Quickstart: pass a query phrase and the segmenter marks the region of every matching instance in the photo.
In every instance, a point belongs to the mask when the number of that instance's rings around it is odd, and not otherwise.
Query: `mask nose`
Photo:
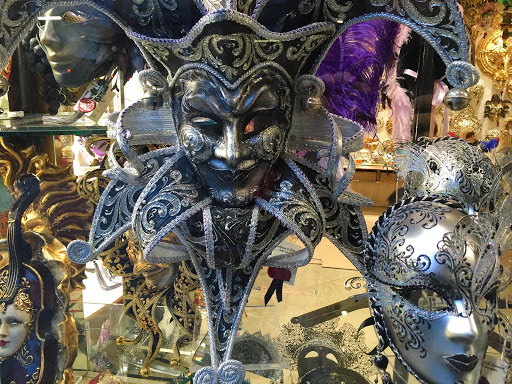
[[[445,332],[446,338],[455,342],[465,344],[469,344],[475,341],[480,335],[481,331],[478,327],[477,319],[475,317],[475,312],[468,315],[461,311],[463,304],[459,301],[455,301],[455,304],[458,310],[459,314],[458,316],[449,316],[449,320]]]
[[[223,138],[221,143],[217,145],[214,151],[214,154],[216,158],[224,160],[230,168],[236,168],[244,160],[248,159],[251,155],[251,151],[247,144],[242,140],[241,135],[237,129],[235,124],[225,127]]]
[[[46,47],[50,54],[63,50],[63,45],[61,40],[59,36],[56,31],[54,21],[47,20],[44,28],[42,32],[40,32],[40,41],[42,45]]]
[[[0,338],[4,338],[4,339],[8,336],[9,332],[9,326],[7,322],[8,321],[2,321],[0,325]]]

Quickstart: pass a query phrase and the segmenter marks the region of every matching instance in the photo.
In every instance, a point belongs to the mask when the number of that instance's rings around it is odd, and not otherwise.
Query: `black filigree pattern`
[[[479,147],[474,146],[461,139],[444,138],[431,141],[426,138],[418,144],[399,144],[395,151],[394,161],[401,177],[405,179],[405,188],[407,196],[431,196],[435,195],[449,199],[453,199],[461,203],[469,213],[481,211],[492,198],[491,194],[497,173],[495,167],[490,160]]]
[[[392,219],[388,219],[386,226],[382,229],[378,235],[375,252],[375,258],[370,262],[382,271],[376,274],[385,281],[406,281],[417,273],[427,271],[431,266],[431,259],[426,255],[415,249],[414,244],[406,241],[410,226],[420,226],[426,230],[434,228],[440,220],[444,220],[447,213],[452,211],[449,207],[426,201],[408,205],[393,212]]]
[[[392,320],[393,333],[404,346],[405,350],[413,349],[418,351],[421,358],[426,357],[427,353],[426,349],[422,345],[425,341],[425,335],[421,328],[425,327],[430,330],[430,323],[411,309],[404,310],[403,306],[396,304],[391,309],[389,313],[390,317]]]

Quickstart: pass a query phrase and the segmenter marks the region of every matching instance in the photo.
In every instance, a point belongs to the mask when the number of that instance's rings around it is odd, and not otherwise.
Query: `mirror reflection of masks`
[[[47,20],[39,35],[41,44],[44,50],[56,81],[62,87],[79,87],[98,77],[105,75],[112,67],[116,61],[116,57],[123,50],[126,39],[122,30],[104,14],[89,6],[61,6],[50,9],[45,15]]]
[[[492,232],[490,225],[486,221],[465,214],[459,206],[444,200],[436,200],[432,198],[419,198],[399,203],[387,210],[381,217],[373,229],[367,248],[366,262],[368,271],[368,288],[372,297],[370,301],[378,331],[385,345],[389,345],[400,360],[422,383],[454,383],[477,384],[482,364],[496,320],[496,294],[499,271],[496,250],[488,247]]]
[[[291,122],[292,105],[291,86],[277,70],[263,67],[235,88],[228,87],[219,79],[204,71],[193,70],[185,72],[178,82],[179,86],[175,93],[173,109],[176,113],[176,124],[180,143],[195,166],[206,190],[217,203],[227,206],[243,206],[252,202],[261,189],[270,169],[282,152]]]

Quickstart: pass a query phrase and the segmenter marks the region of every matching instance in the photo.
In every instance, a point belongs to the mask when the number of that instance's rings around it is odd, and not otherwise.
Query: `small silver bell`
[[[146,108],[152,110],[156,110],[162,108],[164,102],[163,97],[161,93],[148,93],[148,95],[142,99]]]
[[[460,88],[451,88],[446,94],[444,98],[444,104],[454,111],[458,111],[462,110],[468,106],[470,102],[470,95],[468,91],[464,89]]]
[[[3,76],[0,75],[0,97],[4,96],[8,92],[9,86],[8,80]]]
[[[307,98],[303,98],[301,104],[303,110],[307,113],[315,113],[319,111],[323,106],[321,99],[319,96],[308,96]]]

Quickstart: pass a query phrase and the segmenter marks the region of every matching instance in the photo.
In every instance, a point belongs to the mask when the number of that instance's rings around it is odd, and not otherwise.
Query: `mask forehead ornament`
[[[405,181],[405,192],[407,197],[420,196],[438,196],[458,201],[467,213],[476,214],[486,209],[493,194],[497,192],[496,180],[500,180],[501,175],[498,169],[480,148],[460,139],[445,137],[433,140],[424,137],[417,143],[389,143],[389,147],[392,148],[394,167],[398,172],[398,176]]]
[[[111,247],[117,237],[132,227],[148,262],[167,264],[191,258],[204,290],[208,314],[212,366],[200,370],[194,379],[196,383],[240,383],[245,375],[241,364],[230,359],[234,339],[246,300],[261,265],[296,267],[308,262],[322,236],[326,234],[357,263],[366,237],[364,222],[358,208],[344,203],[345,190],[355,169],[353,160],[342,179],[337,181],[336,172],[341,155],[347,157],[361,142],[362,130],[357,124],[330,113],[320,105],[313,108],[316,112],[307,120],[299,99],[320,100],[324,87],[314,74],[330,46],[344,30],[354,23],[377,18],[382,18],[406,24],[426,38],[439,53],[448,66],[447,77],[453,86],[466,88],[479,80],[475,70],[467,62],[469,52],[463,22],[454,1],[317,1],[308,6],[295,0],[279,1],[193,1],[177,0],[165,7],[158,1],[149,13],[142,12],[137,1],[131,8],[113,0],[85,0],[79,3],[100,9],[115,20],[138,45],[153,70],[142,74],[147,90],[164,94],[164,104],[171,106],[177,146],[151,152],[139,157],[130,149],[130,145],[159,140],[157,131],[143,124],[125,129],[126,118],[140,103],[123,111],[112,125],[112,133],[129,162],[129,166],[119,167],[112,152],[113,167],[108,174],[112,179],[103,194],[95,214],[89,242],[75,241],[68,246],[68,255],[72,260],[84,263]],[[18,42],[17,36],[34,24],[36,16],[52,6],[65,5],[67,1],[32,2],[19,0],[10,2],[9,11],[0,18],[0,63],[5,62]],[[329,155],[327,172],[284,150],[322,150]],[[272,250],[289,234],[296,234],[305,248],[291,254],[273,255]],[[183,245],[171,248],[166,256],[151,251],[172,230]],[[15,28],[8,18],[11,14],[20,14]],[[18,13],[23,7],[31,12]]]
[[[28,290],[30,289],[30,285],[28,281],[25,277],[22,277],[18,290],[12,304],[13,304],[15,309],[29,313],[35,308],[29,297]],[[7,270],[3,270],[0,274],[0,291],[3,292],[6,290],[9,279],[9,273]],[[6,312],[6,303],[2,302],[0,305],[0,311],[4,313]]]

